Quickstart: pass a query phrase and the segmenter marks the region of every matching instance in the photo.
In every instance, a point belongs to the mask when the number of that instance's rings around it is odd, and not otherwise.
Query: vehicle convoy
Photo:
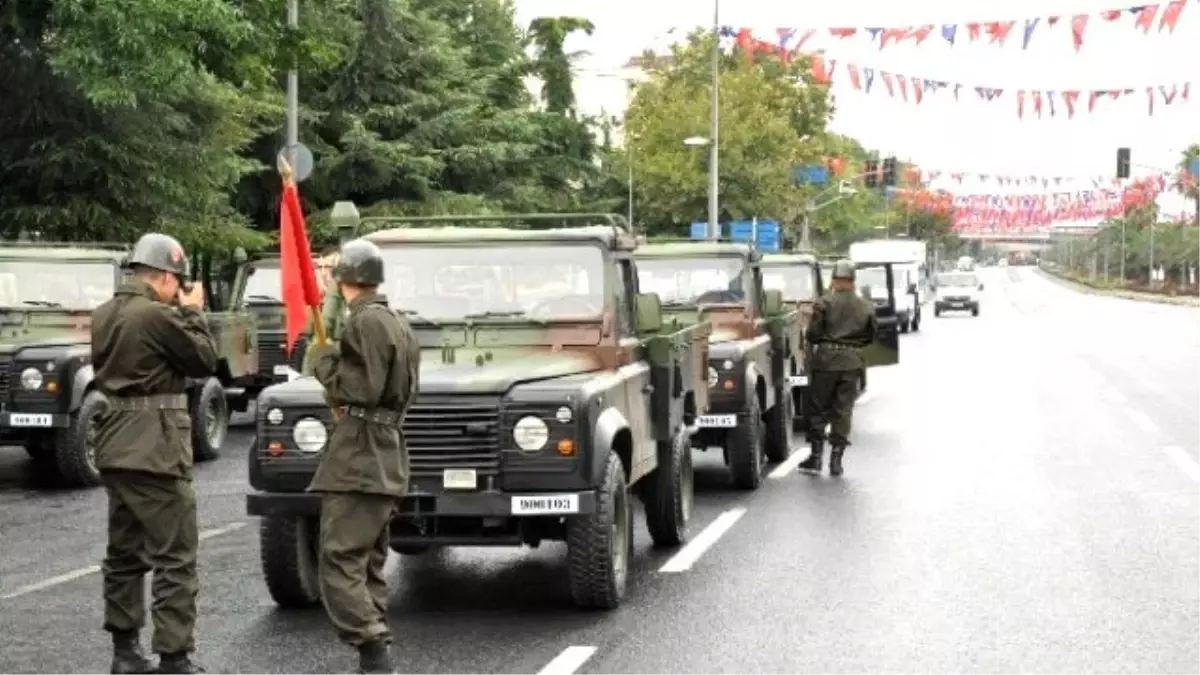
[[[900,332],[919,331],[922,305],[926,302],[928,293],[926,281],[928,277],[927,258],[927,247],[924,242],[905,239],[884,239],[858,242],[849,245],[849,259],[857,265],[891,263],[897,289],[905,289],[895,300]],[[872,286],[873,299],[877,301],[887,296],[880,286]]]
[[[794,411],[793,425],[795,429],[802,429],[809,381],[808,376],[807,351],[804,337],[811,318],[815,300],[825,294],[826,284],[816,257],[809,253],[765,254],[761,262],[764,290],[781,290],[785,306],[799,310],[800,340],[799,360],[788,382],[792,391]]]
[[[970,311],[973,316],[978,316],[980,311],[980,299],[984,286],[976,273],[959,271],[939,274],[936,278],[936,296],[934,310],[936,317],[947,311]]]
[[[753,490],[760,486],[766,461],[783,462],[790,453],[789,439],[795,413],[791,387],[802,365],[799,310],[785,308],[780,290],[763,290],[761,254],[743,243],[691,242],[649,243],[636,251],[639,290],[661,296],[666,323],[677,326],[711,322],[708,377],[710,412],[697,418],[696,448],[721,447],[735,486]]]
[[[419,392],[402,425],[410,461],[410,496],[402,500],[391,528],[390,547],[407,556],[449,546],[536,546],[549,539],[566,541],[569,583],[574,602],[581,607],[615,608],[624,595],[633,541],[632,494],[640,498],[653,542],[672,547],[685,542],[693,501],[691,438],[696,417],[707,412],[708,338],[712,328],[704,321],[682,326],[664,323],[658,296],[636,292],[635,241],[615,215],[584,215],[363,219],[388,228],[365,235],[381,249],[386,264],[384,294],[407,317],[422,348]],[[319,382],[307,375],[262,391],[256,415],[257,441],[250,454],[248,514],[261,517],[262,571],[273,599],[282,606],[304,606],[319,602],[316,549],[320,497],[305,491],[316,470],[334,420]],[[582,227],[540,230],[499,227],[436,227],[432,225],[519,224],[542,220],[582,222]],[[356,231],[361,222],[352,203],[336,204],[333,221],[343,230]],[[343,307],[331,294],[324,309],[335,339]]]
[[[91,311],[111,298],[127,272],[122,269],[130,248],[124,245],[9,242],[0,248],[0,443],[23,446],[34,461],[55,473],[63,485],[73,487],[96,485],[99,481],[91,439],[91,426],[107,411],[107,400],[94,386],[90,339]],[[227,435],[228,415],[224,385],[242,373],[253,360],[252,349],[245,344],[245,336],[252,331],[252,317],[232,312],[210,314],[210,327],[217,339],[220,357],[217,376],[192,383],[188,391],[192,420],[194,455],[197,462],[216,458]]]

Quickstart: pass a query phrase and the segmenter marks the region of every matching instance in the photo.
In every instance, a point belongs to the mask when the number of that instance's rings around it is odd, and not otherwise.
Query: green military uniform
[[[136,279],[119,287],[113,298],[93,311],[91,342],[96,385],[108,400],[109,411],[97,421],[94,452],[108,496],[108,545],[102,568],[104,580],[104,628],[114,635],[114,672],[151,672],[136,638],[145,621],[144,576],[153,569],[153,651],[163,656],[162,672],[199,672],[187,657],[194,649],[197,584],[196,566],[198,542],[196,501],[192,480],[193,461],[186,378],[205,378],[215,372],[217,349],[202,311],[161,303],[149,283]],[[131,263],[168,272],[186,274],[186,260],[177,241],[163,235],[147,235],[135,248]]]
[[[842,474],[842,456],[849,443],[853,409],[857,396],[859,379],[866,366],[860,350],[875,341],[877,330],[876,316],[873,305],[860,297],[851,289],[829,292],[815,303],[812,318],[807,328],[806,339],[811,348],[808,422],[807,437],[812,447],[812,454],[799,468],[806,471],[820,471],[827,423],[831,427],[830,440],[833,447],[830,465],[831,474],[837,476]],[[834,278],[852,279],[854,267],[847,261],[839,261],[835,267]]]
[[[339,344],[317,348],[313,358],[314,377],[325,387],[328,399],[343,410],[308,490],[322,493],[319,575],[322,598],[330,618],[342,640],[360,649],[364,672],[389,672],[386,647],[392,640],[385,616],[388,592],[383,570],[388,550],[389,526],[398,499],[407,494],[409,469],[401,423],[418,389],[419,345],[406,321],[388,308],[386,297],[372,293],[353,299]],[[376,287],[382,280],[382,264],[377,247],[359,239],[344,246],[334,276],[341,282]],[[379,260],[378,270],[365,263]]]

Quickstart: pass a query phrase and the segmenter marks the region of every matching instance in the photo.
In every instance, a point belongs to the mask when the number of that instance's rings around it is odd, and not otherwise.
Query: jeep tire
[[[980,312],[980,309],[978,305],[977,305],[972,308],[971,313],[973,317],[978,317]]]
[[[761,483],[764,461],[764,425],[760,402],[757,395],[750,394],[744,421],[726,435],[725,449],[729,462],[730,473],[736,488],[747,490],[757,489]]]
[[[221,448],[228,435],[228,428],[230,419],[228,403],[222,385],[217,378],[209,378],[189,393],[190,414],[192,422],[192,436],[193,458],[195,462],[204,462],[213,460],[219,457]]]
[[[776,405],[767,413],[765,423],[765,451],[768,461],[776,463],[785,461],[791,454],[790,439],[795,416],[795,406],[792,388],[786,385],[781,388]]]
[[[655,546],[666,547],[679,546],[686,542],[694,501],[694,481],[690,435],[686,426],[681,426],[672,440],[657,443],[658,467],[640,483],[647,527]]]
[[[601,482],[597,489],[595,513],[569,517],[567,524],[568,571],[571,596],[577,607],[589,609],[613,609],[619,606],[625,591],[629,565],[632,554],[632,515],[624,469],[616,453],[610,452],[601,475]]]
[[[86,487],[100,484],[101,478],[96,464],[95,447],[95,427],[98,420],[108,412],[110,405],[108,399],[101,391],[92,390],[85,395],[78,409],[70,415],[68,426],[56,432],[53,443],[54,466],[60,481],[65,487]]]
[[[268,516],[262,519],[259,530],[261,567],[270,596],[280,607],[292,609],[308,607],[318,604],[320,598],[318,570],[319,526],[316,518]]]

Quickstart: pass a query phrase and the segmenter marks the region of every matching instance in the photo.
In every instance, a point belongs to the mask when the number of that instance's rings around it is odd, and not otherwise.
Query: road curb
[[[1064,277],[1056,273],[1037,267],[1035,271],[1048,280],[1087,294],[1160,304],[1200,307],[1200,298],[1188,296],[1172,296],[1117,290],[1100,289],[1089,286]]]

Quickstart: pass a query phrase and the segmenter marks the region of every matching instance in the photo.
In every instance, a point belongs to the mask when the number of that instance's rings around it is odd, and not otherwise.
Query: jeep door
[[[875,342],[863,350],[863,356],[868,368],[899,364],[899,320],[896,307],[896,273],[891,263],[861,263],[856,266],[862,276],[867,271],[882,272],[882,277],[886,279],[887,294],[885,303],[880,293],[874,301],[878,329]]]

